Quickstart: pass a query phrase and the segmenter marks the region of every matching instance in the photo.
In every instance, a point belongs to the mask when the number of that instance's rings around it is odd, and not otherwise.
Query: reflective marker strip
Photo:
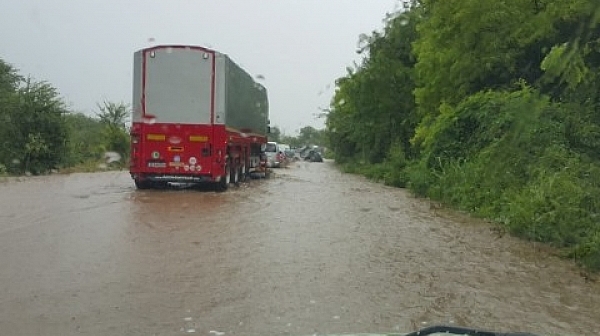
[[[146,138],[148,139],[146,140],[163,141],[166,139],[166,136],[163,134],[148,134]]]
[[[206,142],[208,141],[208,137],[206,136],[194,136],[194,135],[189,137],[189,141],[194,142]]]

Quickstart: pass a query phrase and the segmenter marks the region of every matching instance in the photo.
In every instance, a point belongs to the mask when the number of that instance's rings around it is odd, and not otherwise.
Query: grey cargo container
[[[172,45],[170,46],[158,46],[136,51],[134,55],[133,122],[141,122],[145,114],[154,116],[156,123],[166,123],[224,125],[231,130],[266,136],[269,119],[269,108],[267,90],[228,56],[222,53],[201,47]]]

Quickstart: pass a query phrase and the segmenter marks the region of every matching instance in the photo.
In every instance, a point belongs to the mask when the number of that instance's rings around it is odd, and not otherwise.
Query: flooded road
[[[126,172],[113,172],[32,178],[21,182],[0,182],[0,335],[304,335],[352,332],[395,332],[412,330],[429,324],[448,323],[508,331],[528,331],[546,335],[600,335],[600,284],[586,282],[570,263],[536,250],[534,246],[506,236],[501,238],[482,225],[458,216],[436,214],[427,201],[413,199],[407,192],[369,182],[357,176],[342,174],[329,163],[301,163],[277,171],[270,180],[255,180],[224,193],[192,190],[136,191]]]

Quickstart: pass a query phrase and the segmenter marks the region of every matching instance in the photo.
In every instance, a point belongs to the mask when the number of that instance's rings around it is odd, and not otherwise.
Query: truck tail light
[[[134,148],[132,151],[130,159],[130,166],[133,167],[137,165],[139,157],[138,151]]]
[[[139,161],[139,153],[138,149],[140,141],[140,135],[136,133],[132,133],[130,134],[131,144],[131,148],[130,163],[130,167],[136,167]]]

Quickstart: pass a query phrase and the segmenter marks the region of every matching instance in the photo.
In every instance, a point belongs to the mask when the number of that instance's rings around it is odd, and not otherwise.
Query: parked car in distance
[[[280,162],[282,166],[286,166],[290,163],[292,158],[288,155],[288,154],[291,149],[290,145],[286,144],[278,144],[278,150],[280,154],[281,160],[280,158]]]
[[[284,153],[289,160],[291,161],[295,161],[299,160],[299,156],[297,156],[295,151],[291,149],[287,150]]]
[[[277,142],[267,142],[265,149],[265,153],[267,158],[267,168],[278,168],[282,165],[281,164],[279,152],[279,146]]]
[[[317,150],[313,149],[311,150],[310,150],[304,158],[305,161],[316,162],[323,162],[323,158],[321,154]]]

